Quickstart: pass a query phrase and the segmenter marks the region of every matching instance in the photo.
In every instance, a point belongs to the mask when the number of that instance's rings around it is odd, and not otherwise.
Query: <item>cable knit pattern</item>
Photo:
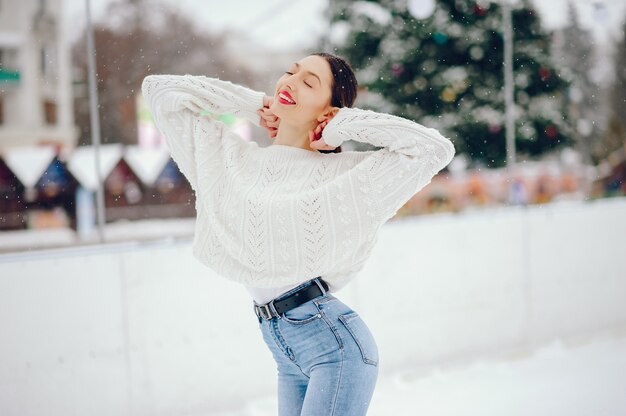
[[[143,81],[142,92],[152,112],[156,126],[163,133],[173,158],[196,192],[196,224],[192,251],[196,258],[222,276],[255,288],[286,288],[320,275],[329,283],[331,292],[340,289],[362,269],[377,239],[379,228],[451,161],[455,153],[454,145],[436,130],[397,116],[356,108],[341,108],[323,131],[322,137],[329,144],[336,146],[350,139],[383,147],[378,150],[323,153],[285,145],[258,146],[256,142],[247,142],[214,117],[227,112],[246,119],[260,127],[260,117],[255,111],[262,107],[263,93],[217,78],[187,75],[149,75]]]

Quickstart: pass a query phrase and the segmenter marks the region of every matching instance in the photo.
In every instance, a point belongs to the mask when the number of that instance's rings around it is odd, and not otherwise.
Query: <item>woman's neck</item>
[[[278,127],[277,133],[273,140],[274,144],[284,145],[297,147],[312,151],[316,151],[318,150],[310,147],[310,142],[308,133],[312,129],[303,128],[300,126],[296,126],[281,122]]]

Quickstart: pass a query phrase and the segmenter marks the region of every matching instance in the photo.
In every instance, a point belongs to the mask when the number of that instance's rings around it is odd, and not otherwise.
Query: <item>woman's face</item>
[[[307,125],[313,128],[322,120],[317,119],[330,107],[332,90],[332,76],[330,65],[322,56],[310,55],[291,65],[286,73],[277,81],[273,103],[269,108],[281,119],[281,123],[297,125]],[[281,92],[287,92],[288,96],[295,104],[284,101]]]

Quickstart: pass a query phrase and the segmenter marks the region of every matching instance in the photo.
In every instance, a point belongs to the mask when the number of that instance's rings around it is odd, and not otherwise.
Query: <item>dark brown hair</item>
[[[338,108],[347,107],[352,107],[355,101],[357,94],[358,83],[352,67],[346,60],[339,56],[323,52],[317,52],[310,54],[322,57],[329,63],[333,78],[333,82],[331,88],[331,105]],[[341,146],[331,150],[317,150],[322,153],[339,153],[342,151]]]

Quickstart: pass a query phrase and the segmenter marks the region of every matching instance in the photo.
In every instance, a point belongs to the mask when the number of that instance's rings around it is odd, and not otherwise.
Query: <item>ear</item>
[[[339,111],[339,107],[329,106],[319,117],[318,115],[317,121],[321,123],[323,121],[332,119],[337,113]]]

